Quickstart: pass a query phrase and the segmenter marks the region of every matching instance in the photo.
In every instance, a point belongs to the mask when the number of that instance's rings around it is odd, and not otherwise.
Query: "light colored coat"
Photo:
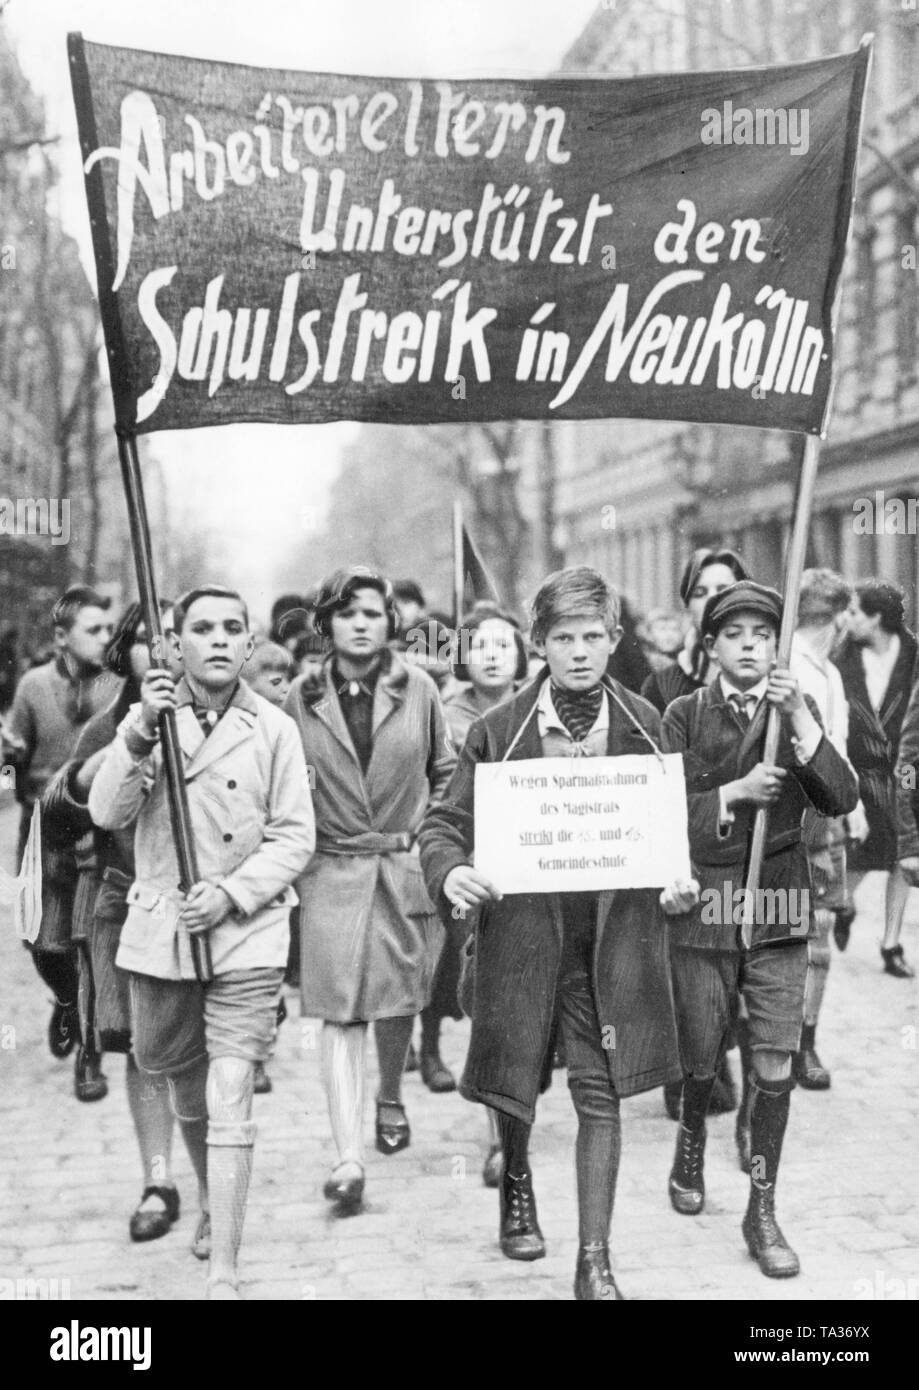
[[[414,840],[430,800],[443,793],[456,762],[435,684],[426,674],[387,652],[375,690],[372,722],[373,749],[367,772],[363,774],[331,677],[331,658],[326,662],[320,689],[310,688],[301,677],[293,683],[285,705],[299,729],[314,791],[318,850],[297,885],[301,906],[301,960],[303,1012],[337,1023],[416,1014],[428,1002],[444,934],[427,893]]]
[[[208,933],[214,973],[286,965],[289,945],[289,911],[297,899],[291,885],[309,861],[315,845],[315,823],[302,747],[292,720],[240,681],[232,703],[206,738],[192,708],[190,690],[182,680],[178,685],[177,729],[185,763],[185,779],[200,878],[225,889],[237,910]],[[118,830],[135,822],[135,881],[128,894],[129,913],[123,928],[116,963],[122,968],[164,979],[195,979],[189,934],[177,917],[183,902],[170,824],[168,793],[160,745],[149,756],[137,758],[129,751],[124,732],[135,724],[140,705],[131,708],[94,779],[89,796],[89,811],[97,827]]]

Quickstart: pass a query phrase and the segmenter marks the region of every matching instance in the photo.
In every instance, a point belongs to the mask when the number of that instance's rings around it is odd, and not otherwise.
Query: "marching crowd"
[[[421,589],[354,564],[275,604],[269,633],[256,636],[244,598],[232,588],[205,582],[162,608],[163,638],[150,641],[138,603],[113,620],[108,601],[88,587],[72,587],[54,604],[52,657],[7,681],[1,762],[15,770],[21,861],[39,807],[43,913],[31,960],[54,999],[48,1037],[55,1058],[75,1053],[75,1097],[92,1102],[107,1095],[103,1054],[125,1054],[127,1094],[143,1171],[143,1194],[128,1227],[135,1242],[166,1236],[180,1213],[170,1158],[177,1124],[198,1180],[199,1215],[191,1251],[209,1264],[208,1297],[238,1299],[238,1263],[254,1149],[253,1093],[272,1089],[269,1061],[286,1012],[284,985],[299,988],[302,1016],[322,1019],[321,1069],[335,1154],[324,1195],[341,1213],[360,1213],[364,1194],[368,1030],[376,1047],[375,1148],[392,1157],[412,1143],[401,1080],[414,1065],[435,1094],[458,1085],[439,1053],[443,1018],[472,1020],[460,1093],[483,1106],[483,1180],[499,1192],[499,1249],[510,1260],[544,1256],[529,1149],[530,1130],[554,1068],[565,1065],[577,1122],[575,1152],[579,1232],[575,1298],[619,1300],[608,1246],[621,1143],[620,1099],[658,1087],[678,1131],[667,1187],[674,1211],[691,1216],[704,1209],[706,1114],[735,1108],[738,1160],[751,1182],[741,1236],[766,1277],[795,1276],[800,1264],[774,1215],[778,1171],[794,1086],[825,1091],[832,1081],[816,1047],[832,942],[844,952],[856,917],[851,891],[870,869],[887,873],[881,968],[896,980],[913,977],[900,938],[909,886],[919,884],[919,670],[899,588],[877,579],[850,584],[828,569],[805,570],[789,667],[776,663],[783,597],[754,578],[732,550],[702,549],[690,556],[680,583],[681,612],[654,612],[638,625],[604,576],[582,565],[548,575],[533,600],[528,631],[496,604],[479,603],[457,623],[427,610]],[[683,754],[692,878],[654,889],[504,894],[474,865],[476,767],[508,759]],[[200,878],[181,892],[161,727],[165,710],[174,712]],[[769,810],[760,899],[746,946],[738,914],[710,910],[743,890],[754,815]],[[763,759],[768,710],[780,711],[778,750]],[[199,979],[193,942],[207,938],[212,978]],[[740,1051],[742,1094],[736,1095],[727,1054]],[[797,893],[808,906],[802,920],[786,909]]]

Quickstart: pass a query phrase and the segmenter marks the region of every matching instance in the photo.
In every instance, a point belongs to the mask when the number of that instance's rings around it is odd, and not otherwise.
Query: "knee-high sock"
[[[805,990],[804,1013],[804,1024],[816,1028],[826,986],[831,957],[829,942],[829,934],[833,924],[834,912],[819,907],[814,914],[815,935],[808,941],[808,966]]]
[[[790,1106],[790,1095],[795,1083],[791,1078],[780,1080],[766,1080],[757,1075],[753,1079],[751,1117],[751,1185],[755,1187],[775,1185]]]
[[[607,1245],[609,1237],[621,1149],[621,1135],[618,1097],[613,1093],[607,1080],[568,1080],[578,1119],[578,1129],[575,1152],[579,1219],[579,1239],[582,1246]]]
[[[179,1123],[185,1145],[195,1171],[199,1186],[199,1197],[202,1210],[208,1210],[207,1179],[207,1095],[208,1062],[206,1057],[202,1057],[189,1068],[168,1078],[172,1109]]]
[[[365,1058],[366,1024],[341,1025],[327,1022],[323,1026],[321,1046],[321,1060],[322,1078],[327,1100],[333,1137],[338,1154],[338,1163],[353,1162],[364,1165],[363,1126],[365,1094]]]
[[[210,1060],[207,1084],[208,1123],[208,1180],[212,1240],[209,1275],[211,1280],[226,1279],[235,1282],[237,1261],[241,1241],[253,1160],[253,1149],[257,1126],[250,1120],[253,1092],[254,1064],[235,1057],[215,1057]]]
[[[500,1111],[495,1113],[504,1159],[504,1171],[513,1176],[521,1176],[529,1171],[529,1158],[528,1149],[531,1126],[525,1122]]]
[[[401,1103],[401,1083],[414,1021],[412,1016],[376,1020],[374,1027],[380,1078],[379,1101]]]
[[[126,1087],[129,1105],[139,1146],[144,1175],[144,1185],[172,1185],[171,1156],[175,1121],[166,1078],[139,1071],[132,1054],[127,1054]]]
[[[885,898],[885,930],[883,942],[883,949],[893,949],[899,942],[909,891],[909,885],[897,863],[888,875]]]

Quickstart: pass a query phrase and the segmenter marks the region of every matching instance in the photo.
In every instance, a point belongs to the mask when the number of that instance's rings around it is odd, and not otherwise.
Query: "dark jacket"
[[[641,696],[648,700],[662,716],[670,704],[675,699],[699,689],[702,683],[689,676],[676,661],[653,672],[646,678],[641,687]]]
[[[851,849],[849,859],[852,867],[859,870],[890,869],[897,856],[897,839],[894,773],[897,761],[901,729],[911,692],[918,644],[912,634],[905,630],[900,633],[901,649],[879,712],[874,712],[867,692],[860,647],[849,641],[835,660],[842,677],[849,710],[848,756],[858,774],[860,791],[869,825],[869,834],[864,843]]]
[[[919,774],[919,673],[917,673],[908,707],[900,731],[898,761],[895,778],[896,798],[898,825],[898,843],[897,858],[919,857]]]
[[[559,894],[510,894],[481,908],[477,926],[475,987],[470,1043],[461,1094],[532,1123],[545,1056],[550,1043],[563,935],[562,898]],[[669,966],[667,921],[658,905],[658,889],[601,892],[597,896],[597,933],[593,981],[600,1027],[613,1026],[617,1046],[607,1052],[610,1077],[619,1096],[631,1095],[680,1078]],[[501,761],[532,710],[545,676],[545,671],[514,698],[492,709],[472,726],[446,793],[427,813],[420,832],[421,862],[431,897],[448,913],[442,884],[453,867],[471,862],[474,843],[474,773],[478,763]],[[634,716],[634,722],[611,700],[607,755],[647,754],[649,745],[638,726],[659,740],[659,718],[649,704],[616,684],[617,694]],[[511,760],[538,758],[543,754],[535,715],[510,753]]]
[[[699,906],[673,920],[672,944],[720,950],[737,949],[738,933],[733,894],[744,889],[749,840],[757,808],[749,803],[733,806],[734,821],[723,835],[719,832],[720,787],[747,774],[761,759],[767,707],[762,701],[752,724],[746,730],[740,716],[724,697],[720,681],[672,702],[661,724],[664,751],[683,754],[687,790],[690,850],[694,874],[703,892]],[[802,842],[801,822],[804,811],[812,805],[822,816],[838,816],[853,810],[858,801],[857,781],[850,767],[824,735],[807,765],[797,764],[787,719],[782,720],[776,764],[791,771],[778,801],[769,810],[767,836],[760,883],[763,890],[775,892],[810,889],[807,853]],[[792,921],[792,912],[757,913],[752,940],[753,947],[807,936],[808,920]],[[806,696],[811,713],[820,721],[815,703]],[[719,910],[724,903],[732,905],[729,913]],[[762,921],[760,916],[773,916],[780,920]]]
[[[100,829],[94,825],[90,816],[86,796],[77,789],[75,779],[77,772],[88,759],[113,741],[120,723],[126,715],[132,701],[138,699],[136,687],[126,684],[108,706],[90,719],[82,730],[71,758],[55,775],[43,794],[41,806],[43,831],[53,845],[75,848],[78,869],[95,868],[100,876],[106,867],[112,866],[128,877],[133,877],[133,829],[113,832]]]
[[[106,919],[121,922],[126,911],[126,895],[134,876],[133,829],[106,831],[95,826],[90,816],[86,796],[76,788],[75,777],[80,768],[93,754],[109,745],[138,691],[127,682],[113,701],[85,724],[77,742],[72,758],[55,774],[42,795],[41,804],[43,848],[54,854],[72,857],[78,873],[92,877],[95,886],[74,894],[72,906],[72,934],[75,941],[89,936],[92,917],[99,908],[99,888],[106,873],[103,913]]]

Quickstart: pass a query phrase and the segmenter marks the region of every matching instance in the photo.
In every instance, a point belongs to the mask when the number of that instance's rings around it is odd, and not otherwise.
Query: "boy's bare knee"
[[[219,1057],[211,1059],[207,1080],[207,1112],[212,1121],[231,1121],[246,1120],[251,1112],[254,1076],[254,1063],[235,1057]]]
[[[791,1054],[786,1051],[768,1048],[756,1048],[753,1052],[753,1065],[756,1075],[765,1081],[779,1081],[787,1079],[791,1074],[792,1059]]]

